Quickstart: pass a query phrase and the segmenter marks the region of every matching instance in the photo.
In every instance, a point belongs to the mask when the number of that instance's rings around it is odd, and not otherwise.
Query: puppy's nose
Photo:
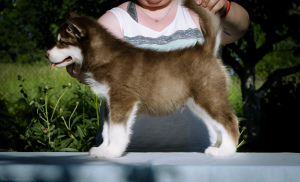
[[[49,51],[47,51],[45,56],[46,56],[47,59],[49,59]]]

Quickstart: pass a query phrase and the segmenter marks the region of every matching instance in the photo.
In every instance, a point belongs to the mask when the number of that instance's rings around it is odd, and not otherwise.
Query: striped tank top
[[[189,14],[188,9],[180,5],[178,5],[176,17],[171,24],[161,31],[156,31],[149,28],[138,23],[136,14],[135,5],[130,2],[128,6],[128,10],[127,12],[120,8],[114,8],[110,10],[117,18],[120,24],[121,30],[124,32],[124,40],[138,47],[147,48],[158,50],[166,51],[174,49],[178,49],[187,47],[192,46],[198,43],[202,44],[204,40],[203,36],[201,32],[196,25]]]

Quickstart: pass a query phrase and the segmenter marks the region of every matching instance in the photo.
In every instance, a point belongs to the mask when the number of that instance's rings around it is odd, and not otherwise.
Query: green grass
[[[35,97],[39,91],[39,87],[42,87],[49,84],[53,88],[60,88],[64,85],[70,83],[74,86],[84,87],[84,85],[80,84],[77,80],[71,77],[64,68],[59,69],[55,68],[50,69],[50,64],[45,63],[33,64],[11,64],[13,63],[6,64],[0,63],[0,76],[1,74],[0,81],[1,85],[0,88],[0,95],[7,100],[11,102],[15,102],[24,97],[20,93],[20,87],[19,89],[20,82],[18,79],[18,75],[22,76],[26,83],[26,87],[29,94]],[[71,97],[71,95],[67,95],[64,99],[66,100]],[[57,99],[58,96],[53,95],[53,99]]]

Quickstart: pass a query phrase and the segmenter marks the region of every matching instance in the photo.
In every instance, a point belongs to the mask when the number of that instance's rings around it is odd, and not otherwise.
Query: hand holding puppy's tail
[[[220,44],[221,37],[221,33],[220,20],[219,16],[211,12],[207,9],[201,6],[197,5],[194,1],[195,0],[185,0],[183,5],[187,7],[196,13],[199,17],[203,35],[205,40],[203,44],[203,47],[211,51],[216,55]]]

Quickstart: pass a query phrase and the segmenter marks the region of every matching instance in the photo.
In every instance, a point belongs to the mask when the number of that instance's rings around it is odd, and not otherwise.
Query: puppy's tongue
[[[54,67],[55,63],[52,63],[50,69],[52,69]]]

